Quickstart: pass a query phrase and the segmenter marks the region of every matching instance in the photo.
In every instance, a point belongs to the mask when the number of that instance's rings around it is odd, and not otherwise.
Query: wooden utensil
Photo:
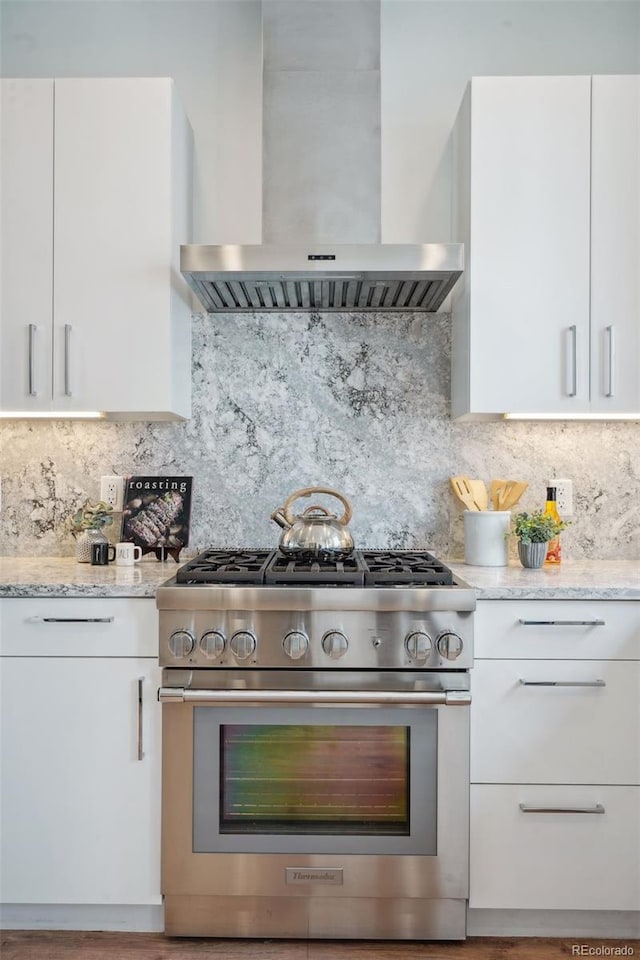
[[[499,479],[493,479],[490,484],[490,499],[494,510],[498,510],[501,509],[499,505],[499,498],[503,491],[507,481]]]
[[[501,499],[502,505],[500,509],[505,510],[511,509],[519,500],[524,493],[528,488],[528,483],[517,481],[508,481],[507,486]]]
[[[466,476],[450,477],[450,482],[453,490],[458,499],[470,510],[479,510],[480,508],[474,499],[469,480]]]
[[[469,484],[471,489],[474,502],[477,504],[479,510],[483,511],[488,508],[488,496],[486,486],[483,480],[475,479],[469,479]]]

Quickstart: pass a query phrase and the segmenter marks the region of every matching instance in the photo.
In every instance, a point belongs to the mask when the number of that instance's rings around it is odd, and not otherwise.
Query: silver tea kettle
[[[290,495],[283,506],[272,513],[271,517],[284,531],[280,540],[279,549],[285,556],[302,559],[341,559],[351,554],[354,548],[353,538],[346,527],[352,516],[352,509],[350,503],[342,494],[329,488],[309,487],[297,491]],[[294,516],[291,512],[291,506],[297,499],[310,497],[314,493],[327,494],[340,500],[344,508],[343,516],[339,518],[320,505],[309,506],[301,515]]]

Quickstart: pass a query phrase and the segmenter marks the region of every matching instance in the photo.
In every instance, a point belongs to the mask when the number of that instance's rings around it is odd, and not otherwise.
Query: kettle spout
[[[280,507],[271,514],[271,519],[278,524],[281,528],[286,530],[290,528],[291,525],[286,518],[282,507]]]

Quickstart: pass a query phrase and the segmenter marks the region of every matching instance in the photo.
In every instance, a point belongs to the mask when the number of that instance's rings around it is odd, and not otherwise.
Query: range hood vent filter
[[[405,311],[436,312],[463,271],[463,246],[454,244],[400,245],[365,245],[346,245],[335,247],[329,252],[310,252],[299,247],[243,246],[228,245],[218,246],[187,245],[181,247],[181,272],[208,313],[308,311]]]

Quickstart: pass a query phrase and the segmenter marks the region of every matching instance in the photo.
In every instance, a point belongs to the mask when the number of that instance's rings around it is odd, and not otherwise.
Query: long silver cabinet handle
[[[323,704],[327,703],[350,704],[390,704],[409,705],[416,704],[463,706],[471,704],[471,694],[465,691],[445,691],[437,693],[423,692],[375,691],[277,690],[201,690],[161,687],[158,692],[158,700],[164,703],[179,702],[203,704],[217,704],[280,703]]]
[[[615,339],[614,326],[609,324],[606,329],[608,344],[608,361],[607,370],[608,372],[607,387],[605,395],[608,399],[614,396],[615,383],[614,385],[615,369]]]
[[[518,622],[522,625],[533,626],[605,626],[605,621],[601,619],[583,620],[532,620],[520,618]]]
[[[575,397],[577,393],[577,329],[576,325],[572,325],[566,329],[568,334],[567,355],[566,384],[566,392],[569,397]]]
[[[35,324],[30,323],[28,327],[28,392],[29,396],[33,397],[37,396],[35,369],[36,331],[37,333],[37,328]]]
[[[71,354],[71,338],[72,326],[69,324],[65,324],[64,329],[64,393],[66,397],[72,397],[70,372]]]
[[[596,687],[601,688],[606,686],[606,681],[599,679],[591,681],[530,681],[520,678],[519,683],[524,686],[549,687]]]
[[[144,677],[139,677],[137,681],[137,760],[141,762],[144,758],[143,739],[143,691]]]
[[[33,616],[28,618],[27,617],[27,622],[36,623],[113,623],[115,618],[113,616],[109,617],[91,618],[67,618],[49,617]]]
[[[554,814],[558,813],[563,814],[604,814],[605,810],[604,805],[597,803],[591,806],[541,806],[533,804],[519,803],[519,809],[524,813],[537,813]]]

